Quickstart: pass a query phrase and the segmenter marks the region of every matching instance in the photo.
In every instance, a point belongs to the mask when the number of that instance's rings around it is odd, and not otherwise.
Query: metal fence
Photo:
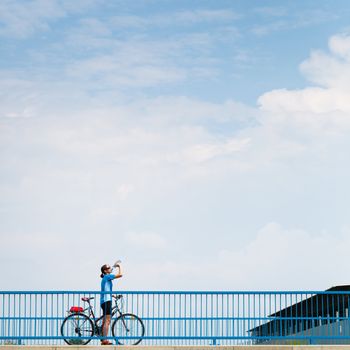
[[[350,296],[349,292],[182,292],[126,292],[120,292],[124,300],[123,311],[138,315],[142,319],[145,329],[141,345],[220,345],[283,344],[350,344],[349,300]],[[90,291],[49,291],[45,292],[0,292],[0,344],[64,344],[61,326],[71,306],[85,306],[82,297],[94,297],[92,304],[97,315],[100,316],[100,292]],[[91,344],[99,344],[99,337],[93,337]]]

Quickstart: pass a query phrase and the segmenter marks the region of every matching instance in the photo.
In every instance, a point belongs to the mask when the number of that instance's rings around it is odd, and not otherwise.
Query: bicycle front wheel
[[[81,313],[75,313],[66,317],[63,322],[61,326],[61,334],[64,338],[65,342],[70,345],[85,345],[89,343],[91,339],[94,334],[94,328],[92,320],[86,315]]]
[[[116,338],[116,342],[120,345],[136,345],[141,342],[144,335],[145,329],[142,320],[137,316],[133,314],[127,313],[128,314],[123,314],[118,317],[114,322],[112,326],[112,335]]]

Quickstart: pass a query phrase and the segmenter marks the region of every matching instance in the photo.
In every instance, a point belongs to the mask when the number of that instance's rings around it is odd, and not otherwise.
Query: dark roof
[[[270,317],[293,317],[300,316],[305,317],[309,317],[328,316],[326,315],[335,316],[335,312],[343,313],[348,306],[350,294],[339,293],[333,293],[338,291],[343,292],[350,291],[350,285],[346,285],[344,286],[338,286],[332,287],[326,290],[326,292],[333,292],[329,294],[328,293],[322,294],[316,294],[302,301],[292,305],[286,308],[275,313],[270,315]]]
[[[250,332],[255,332],[260,333],[263,327],[265,329],[269,329],[269,324],[276,321],[276,319],[306,317],[314,318],[321,317],[334,317],[338,316],[341,317],[345,316],[346,310],[349,306],[350,293],[342,293],[345,292],[350,291],[350,285],[344,285],[332,287],[323,292],[317,293],[310,297],[279,311],[268,316],[269,317],[274,319],[250,330]],[[341,293],[335,293],[337,292],[343,292]],[[332,293],[325,293],[330,292]]]

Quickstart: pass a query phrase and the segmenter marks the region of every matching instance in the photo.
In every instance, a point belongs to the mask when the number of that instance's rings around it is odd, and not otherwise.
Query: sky
[[[121,290],[277,290],[323,290],[335,285],[350,284],[348,249],[350,243],[349,188],[350,110],[350,3],[346,0],[293,1],[289,0],[218,0],[212,1],[126,0],[1,0],[0,8],[0,234],[2,251],[0,257],[0,290],[99,290],[100,265],[122,259],[124,275],[115,287]]]

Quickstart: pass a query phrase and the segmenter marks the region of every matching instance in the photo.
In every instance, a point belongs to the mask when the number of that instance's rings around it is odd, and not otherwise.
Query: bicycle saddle
[[[94,299],[94,297],[82,297],[81,300],[85,302],[87,302]]]

